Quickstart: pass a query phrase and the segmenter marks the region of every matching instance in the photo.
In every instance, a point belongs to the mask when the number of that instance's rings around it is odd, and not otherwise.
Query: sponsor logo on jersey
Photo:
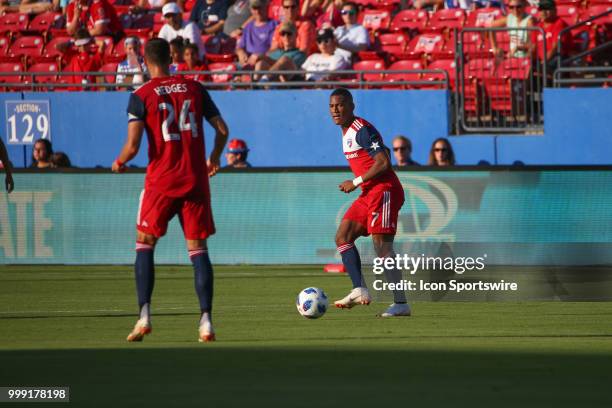
[[[358,152],[354,152],[356,153],[353,153],[345,155],[346,159],[351,159],[355,158],[359,156]]]

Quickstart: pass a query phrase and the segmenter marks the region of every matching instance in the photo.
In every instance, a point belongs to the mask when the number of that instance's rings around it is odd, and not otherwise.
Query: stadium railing
[[[547,71],[546,63],[540,59],[539,55],[546,55],[546,45],[544,41],[533,40],[540,35],[545,38],[544,30],[538,27],[524,28],[470,28],[463,28],[455,37],[456,45],[457,86],[454,93],[456,126],[457,133],[509,133],[540,134],[543,130],[543,105],[542,94],[546,83]],[[522,41],[530,48],[519,57],[507,57],[511,49],[511,39],[513,35],[523,37]],[[493,48],[493,37],[497,48],[503,53],[495,55]]]
[[[213,89],[266,89],[309,88],[326,88],[340,86],[357,89],[375,88],[396,89],[424,88],[433,89],[449,89],[449,75],[445,70],[433,69],[423,69],[419,70],[367,70],[357,71],[353,70],[321,71],[316,72],[304,71],[269,71],[261,72],[233,70],[229,71],[181,71],[177,74],[187,75],[210,76],[212,81],[203,82],[206,88]],[[107,78],[125,74],[114,72],[67,72],[63,71],[55,72],[0,72],[0,88],[9,89],[17,91],[35,91],[64,90],[68,88],[80,90],[96,90],[103,89],[110,90],[117,89],[121,90],[132,89],[134,85],[130,83],[122,83],[108,82]],[[303,79],[288,81],[256,81],[254,76],[269,75],[288,75],[303,76],[310,73],[321,75],[329,75],[330,79],[315,81],[307,81]],[[102,78],[99,82],[68,83],[62,82],[61,78],[70,76]],[[37,77],[49,77],[58,76],[58,81],[37,82]],[[5,77],[22,78],[20,82],[2,82]],[[391,79],[403,74],[409,75],[415,79]],[[365,75],[373,75],[380,76],[380,80],[367,80]]]

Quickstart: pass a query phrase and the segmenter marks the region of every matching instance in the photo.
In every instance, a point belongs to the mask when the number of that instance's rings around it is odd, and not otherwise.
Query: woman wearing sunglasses
[[[510,0],[508,7],[509,12],[507,16],[502,17],[494,21],[490,27],[504,27],[508,28],[509,40],[509,49],[508,58],[524,58],[530,55],[533,48],[530,38],[530,32],[526,29],[534,26],[532,16],[526,12],[525,4],[525,0]],[[493,52],[497,56],[503,56],[503,50],[498,47],[497,41],[498,35],[492,35]]]
[[[432,144],[429,155],[428,164],[430,166],[455,166],[455,157],[454,152],[450,143],[447,138],[437,138]]]

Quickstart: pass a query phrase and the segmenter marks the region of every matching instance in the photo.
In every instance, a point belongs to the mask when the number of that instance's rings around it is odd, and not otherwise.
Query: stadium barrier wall
[[[398,172],[407,194],[400,216],[396,248],[398,253],[413,256],[459,256],[484,257],[486,265],[612,265],[612,189],[612,167],[595,170],[496,170]],[[139,172],[120,175],[92,171],[87,173],[46,173],[18,172],[15,178],[16,190],[10,195],[0,193],[0,264],[128,264],[134,262],[135,220],[144,174]],[[211,180],[213,204],[217,233],[209,241],[211,256],[216,264],[320,264],[339,261],[334,242],[335,231],[345,211],[358,194],[340,194],[337,185],[351,174],[339,169],[320,170],[223,172]],[[167,237],[161,240],[155,254],[156,262],[163,264],[185,264],[189,262],[180,228],[175,218],[171,223]],[[357,240],[365,262],[373,257],[370,239]]]
[[[249,160],[255,166],[285,167],[290,166],[343,166],[347,164],[341,152],[338,128],[332,123],[328,113],[328,90],[288,90],[284,91],[215,91],[211,92],[230,126],[231,136],[247,140],[251,149]],[[612,89],[546,89],[544,93],[545,123],[544,135],[513,136],[459,136],[451,138],[459,164],[472,165],[485,161],[491,164],[511,164],[518,160],[526,164],[591,165],[611,164],[612,145],[609,141],[609,130],[612,126]],[[125,110],[129,93],[123,92],[55,92],[51,93],[0,93],[0,118],[6,119],[4,100],[46,100],[50,101],[52,141],[56,150],[68,153],[74,165],[81,167],[110,166],[124,143],[127,127]],[[426,163],[430,145],[435,138],[448,135],[448,92],[442,91],[354,90],[357,112],[378,127],[388,144],[395,134],[405,134],[413,140],[414,149],[413,156],[420,163]],[[9,155],[16,165],[23,166],[23,146],[9,146]],[[131,164],[142,167],[146,165],[146,140],[139,154]],[[206,126],[208,148],[212,147],[212,129]],[[27,147],[26,153],[28,165],[31,157],[31,147]]]

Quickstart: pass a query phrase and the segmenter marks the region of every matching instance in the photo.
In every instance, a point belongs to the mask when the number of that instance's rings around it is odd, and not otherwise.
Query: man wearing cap
[[[91,36],[107,35],[112,36],[115,43],[124,36],[123,28],[120,22],[114,7],[106,0],[72,0],[66,8],[66,30],[71,35],[75,35],[79,28],[86,28]]]
[[[190,18],[189,20],[197,24],[203,34],[210,35],[214,35],[222,32],[227,15],[229,4],[227,0],[197,0],[191,12]]]
[[[201,39],[201,33],[197,25],[192,22],[185,23],[182,18],[182,11],[176,3],[172,2],[164,5],[162,9],[162,13],[165,23],[162,27],[158,35],[159,38],[163,38],[169,43],[175,38],[180,37],[193,44],[197,45],[200,55],[201,60],[204,56],[204,46]]]
[[[305,53],[298,49],[296,45],[297,30],[295,24],[291,22],[285,22],[280,25],[280,47],[270,52],[255,64],[255,71],[294,71],[299,69],[306,59]],[[284,82],[292,79],[293,75],[280,75],[278,79]],[[262,80],[277,80],[276,76],[268,75],[263,75]]]
[[[296,36],[296,45],[299,50],[306,54],[313,52],[316,52],[316,30],[313,22],[307,19],[299,19],[299,0],[282,0],[281,19],[284,23],[293,23],[295,26],[297,31]],[[282,47],[281,40],[281,30],[279,25],[274,34],[271,47],[271,50],[275,50]]]
[[[542,28],[545,34],[546,53],[545,60],[547,64],[555,65],[555,58],[559,52],[563,55],[567,55],[567,53],[570,49],[571,45],[571,37],[568,32],[561,38],[561,50],[558,50],[558,36],[563,29],[568,26],[562,19],[558,17],[554,0],[540,0],[538,8],[540,12],[540,20],[537,27]],[[544,59],[543,50],[542,45],[544,41],[541,33],[537,33],[538,54],[540,59]]]
[[[347,59],[351,59],[353,54],[367,49],[369,45],[369,35],[367,29],[362,25],[357,23],[357,17],[358,9],[355,3],[348,2],[342,6],[341,13],[344,25],[337,27],[334,31],[338,44],[338,52],[343,54]]]
[[[228,144],[228,148],[225,156],[228,163],[226,167],[235,168],[250,168],[251,164],[247,162],[247,158],[249,150],[247,146],[245,141],[240,139],[231,139]]]
[[[65,69],[66,72],[94,72],[99,70],[102,65],[102,56],[104,51],[104,47],[97,47],[94,43],[93,39],[85,28],[80,28],[74,35],[73,40],[57,45],[56,48],[64,53],[65,58],[69,61]],[[95,83],[101,77],[77,75],[73,75],[64,77],[68,83],[84,85]],[[67,90],[83,90],[81,86],[68,88]]]
[[[240,40],[238,41],[236,53],[241,67],[247,69],[254,68],[256,63],[267,53],[270,48],[273,34],[278,23],[276,21],[268,19],[267,10],[267,3],[261,0],[250,0],[250,7],[253,20],[245,26]]]
[[[349,69],[351,64],[349,59],[344,55],[338,51],[334,34],[333,29],[327,28],[318,31],[317,36],[317,42],[320,53],[311,54],[302,66],[302,69],[309,72],[306,75],[306,80],[313,81],[327,80],[330,75],[321,71],[334,71],[338,70]]]

